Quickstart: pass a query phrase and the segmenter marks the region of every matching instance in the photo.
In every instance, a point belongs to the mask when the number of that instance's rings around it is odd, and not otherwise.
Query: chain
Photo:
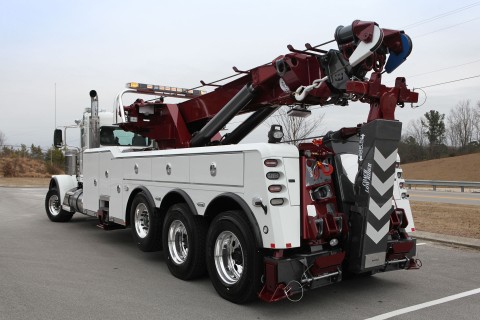
[[[311,85],[298,87],[294,94],[296,100],[299,101],[303,101],[311,90],[319,88],[321,84],[327,80],[329,78],[326,76],[323,78],[314,80]]]

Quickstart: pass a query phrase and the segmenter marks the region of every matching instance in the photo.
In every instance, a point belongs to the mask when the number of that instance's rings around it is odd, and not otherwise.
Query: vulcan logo
[[[364,186],[366,194],[367,193],[369,193],[370,182],[372,173],[372,164],[370,163],[368,163],[366,169],[363,169],[363,173],[362,184]]]
[[[359,143],[358,160],[360,162],[364,161],[363,160],[363,152],[364,144],[365,134],[361,134],[360,136]]]

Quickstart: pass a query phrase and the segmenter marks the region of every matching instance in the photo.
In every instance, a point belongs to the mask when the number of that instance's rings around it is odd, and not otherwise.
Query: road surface
[[[189,282],[179,280],[170,275],[161,252],[155,253],[144,253],[139,251],[131,240],[130,230],[104,231],[97,228],[95,219],[76,214],[70,223],[51,223],[44,212],[44,201],[45,189],[0,188],[0,319],[241,319],[365,319],[381,315],[375,319],[474,319],[480,314],[480,277],[477,269],[480,264],[480,252],[471,250],[445,247],[431,243],[424,243],[418,246],[418,255],[423,263],[423,268],[415,271],[400,271],[353,279],[305,293],[304,298],[295,304],[286,300],[271,304],[258,301],[248,305],[236,305],[222,299],[216,293],[207,277]]]
[[[427,202],[446,203],[456,204],[475,205],[480,205],[480,193],[460,192],[445,192],[439,191],[419,190],[407,190],[410,196],[410,200],[415,201]]]

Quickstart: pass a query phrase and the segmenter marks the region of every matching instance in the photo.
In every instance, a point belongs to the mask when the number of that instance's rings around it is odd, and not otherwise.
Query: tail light
[[[268,167],[276,167],[278,164],[278,160],[276,159],[268,159],[264,160],[264,165]]]
[[[270,185],[268,188],[269,192],[276,193],[281,192],[282,190],[282,186],[280,185]]]

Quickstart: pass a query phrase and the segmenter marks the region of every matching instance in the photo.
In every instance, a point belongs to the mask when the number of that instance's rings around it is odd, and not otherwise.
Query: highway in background
[[[0,188],[0,319],[105,319],[303,319],[365,319],[381,315],[375,319],[474,319],[480,314],[480,280],[477,268],[480,263],[480,251],[447,247],[431,243],[421,243],[417,248],[417,257],[423,261],[421,270],[399,271],[352,279],[304,293],[303,299],[296,303],[286,300],[270,304],[259,301],[246,305],[236,305],[224,300],[218,296],[207,277],[194,281],[182,281],[173,277],[166,266],[162,252],[144,253],[138,250],[131,238],[130,230],[103,231],[95,227],[97,220],[76,214],[70,223],[51,223],[44,212],[45,189]]]
[[[429,202],[442,203],[460,204],[469,205],[480,205],[480,193],[463,192],[451,192],[437,191],[419,190],[412,189],[407,191],[410,196],[410,200],[413,201]]]

